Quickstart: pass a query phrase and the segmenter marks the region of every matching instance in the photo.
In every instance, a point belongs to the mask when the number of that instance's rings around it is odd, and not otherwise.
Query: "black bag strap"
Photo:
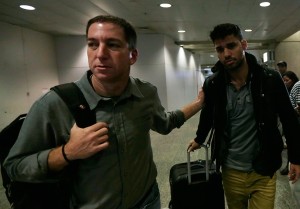
[[[78,127],[83,128],[92,125],[96,123],[96,116],[95,112],[91,110],[83,94],[77,85],[73,82],[69,83],[67,83],[58,85],[51,88],[51,90],[55,91],[64,101],[67,105],[75,120]]]

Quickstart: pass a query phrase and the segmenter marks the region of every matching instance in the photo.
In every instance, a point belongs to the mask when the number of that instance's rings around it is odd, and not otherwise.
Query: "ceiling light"
[[[170,8],[172,5],[168,3],[162,3],[161,2],[160,7],[165,8]]]
[[[266,7],[270,6],[270,2],[261,2],[260,5],[262,7]]]
[[[36,9],[32,6],[28,5],[20,5],[20,9],[21,8],[25,10],[34,10]]]
[[[245,29],[245,32],[252,32],[252,29]]]
[[[185,33],[187,31],[183,30],[178,30],[178,33]]]

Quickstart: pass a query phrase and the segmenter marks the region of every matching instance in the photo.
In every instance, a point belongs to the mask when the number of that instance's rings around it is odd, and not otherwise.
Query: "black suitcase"
[[[204,145],[202,146],[206,151],[206,160],[199,160],[190,162],[190,153],[187,153],[187,162],[173,165],[170,170],[170,174],[169,178],[171,194],[171,200],[169,206],[170,209],[225,209],[224,191],[223,190],[221,173],[216,172],[215,164],[210,162],[208,159],[208,146]]]

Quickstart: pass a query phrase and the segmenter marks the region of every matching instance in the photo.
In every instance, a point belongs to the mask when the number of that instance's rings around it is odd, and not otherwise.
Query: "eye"
[[[119,42],[115,41],[111,41],[107,42],[107,47],[112,50],[119,50],[117,49],[121,48],[121,44]]]
[[[224,50],[224,48],[222,47],[216,47],[217,54],[218,53],[222,53]]]
[[[228,43],[226,47],[226,48],[231,50],[235,48],[237,45],[237,43],[233,42],[232,43]]]
[[[90,49],[95,50],[99,47],[99,43],[92,41],[90,42],[88,42],[88,48],[92,48]]]

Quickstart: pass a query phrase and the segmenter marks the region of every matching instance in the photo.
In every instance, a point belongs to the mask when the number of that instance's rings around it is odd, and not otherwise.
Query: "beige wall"
[[[283,60],[287,62],[288,66],[288,70],[295,72],[298,76],[300,79],[300,31],[298,31],[298,32],[279,43],[276,47],[275,52],[275,63],[276,63],[281,60]]]

